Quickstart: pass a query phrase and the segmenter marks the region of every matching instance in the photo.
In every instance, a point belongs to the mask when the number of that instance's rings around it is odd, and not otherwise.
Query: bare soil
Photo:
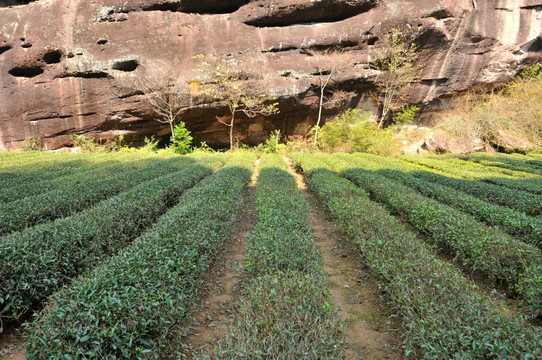
[[[247,242],[247,238],[257,221],[257,215],[254,209],[255,188],[259,172],[258,159],[250,182],[245,189],[241,210],[236,219],[234,232],[222,250],[217,260],[213,265],[206,279],[206,296],[200,304],[200,308],[195,310],[196,314],[189,324],[189,333],[183,341],[180,357],[190,359],[197,359],[205,355],[214,355],[214,346],[225,336],[229,320],[237,309],[239,298],[239,286],[242,280],[242,268],[245,257],[244,250]]]
[[[382,298],[383,293],[379,288],[375,279],[352,244],[348,242],[348,238],[336,226],[328,213],[308,189],[303,177],[294,170],[291,161],[287,160],[290,166],[290,173],[295,176],[299,188],[304,194],[310,206],[310,218],[311,232],[315,239],[315,244],[320,251],[324,259],[323,269],[326,273],[330,291],[336,303],[340,305],[340,314],[345,323],[346,345],[346,359],[403,359],[399,335],[395,329],[399,328],[399,320],[392,318],[392,312]]]
[[[25,359],[25,350],[24,343],[22,337],[22,331],[23,331],[21,326],[14,327],[5,329],[0,335],[0,360],[21,360]]]

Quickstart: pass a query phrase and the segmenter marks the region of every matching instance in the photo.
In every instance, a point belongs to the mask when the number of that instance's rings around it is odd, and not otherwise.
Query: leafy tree
[[[371,68],[380,71],[375,81],[379,91],[378,98],[382,100],[382,109],[381,116],[378,127],[381,128],[385,119],[391,111],[399,110],[404,105],[403,98],[407,90],[412,83],[421,81],[421,76],[422,66],[416,63],[419,56],[419,50],[416,44],[411,41],[412,35],[412,31],[407,28],[392,28],[382,39],[382,45],[381,49],[375,49],[377,58],[369,64]]]
[[[232,61],[221,59],[216,56],[207,56],[199,55],[200,64],[197,69],[207,79],[202,84],[202,94],[217,101],[228,108],[229,112],[228,116],[217,118],[221,123],[229,127],[230,149],[234,148],[234,127],[237,113],[241,112],[250,118],[254,118],[258,115],[267,116],[278,113],[278,103],[269,103],[273,100],[263,93],[263,89],[258,89],[257,84],[253,80],[257,79],[257,68],[252,64],[243,64],[242,67]]]

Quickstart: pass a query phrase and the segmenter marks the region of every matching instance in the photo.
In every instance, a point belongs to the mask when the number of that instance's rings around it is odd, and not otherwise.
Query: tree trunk
[[[232,116],[230,124],[230,150],[233,150],[233,132],[235,116],[235,112],[236,111],[232,112]]]
[[[382,108],[382,112],[380,120],[378,124],[378,129],[381,129],[383,124],[383,122],[389,111],[391,104],[391,95],[388,93],[387,92],[384,96],[383,106]]]
[[[318,145],[317,144],[317,142],[319,127],[321,119],[322,109],[323,105],[324,87],[321,86],[321,91],[319,105],[319,109],[316,127],[314,139],[314,146]]]
[[[173,122],[171,121],[168,123],[170,124],[170,128],[172,137],[171,138],[171,142],[173,142],[174,136],[174,131]]]

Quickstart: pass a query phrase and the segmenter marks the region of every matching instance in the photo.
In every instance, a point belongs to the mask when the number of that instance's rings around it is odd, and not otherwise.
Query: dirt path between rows
[[[346,359],[402,359],[399,336],[393,329],[399,326],[398,320],[390,320],[391,310],[381,299],[381,292],[374,278],[351,243],[348,242],[347,238],[336,226],[332,220],[330,215],[318,201],[313,193],[309,191],[303,176],[295,172],[292,162],[286,159],[289,165],[289,171],[296,179],[299,188],[304,194],[310,206],[309,216],[312,234],[315,238],[315,244],[320,251],[324,259],[323,269],[327,275],[328,285],[335,302],[340,305],[341,319],[345,321],[346,349]]]
[[[242,268],[245,258],[245,248],[248,236],[257,222],[257,215],[254,209],[255,191],[259,170],[259,161],[257,159],[250,182],[245,189],[242,203],[240,205],[241,211],[238,215],[235,222],[235,231],[225,245],[206,279],[207,289],[207,294],[201,303],[201,307],[196,310],[196,314],[190,326],[190,333],[184,342],[180,357],[190,359],[197,359],[206,355],[214,355],[214,347],[220,339],[224,338],[229,320],[236,310],[240,298],[238,287],[242,279]]]
[[[22,326],[17,326],[12,328],[4,329],[4,333],[0,333],[0,360],[25,360],[25,350],[24,343],[22,339],[22,333],[23,329]]]

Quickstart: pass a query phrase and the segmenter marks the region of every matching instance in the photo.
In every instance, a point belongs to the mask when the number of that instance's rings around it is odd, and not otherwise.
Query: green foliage
[[[185,123],[181,121],[175,126],[174,131],[174,135],[172,139],[171,138],[172,145],[171,145],[175,152],[175,153],[183,155],[190,153],[192,151],[191,144],[193,139],[191,135],[190,136],[190,131],[186,129]]]
[[[247,253],[246,270],[248,274],[254,277],[279,271],[296,271],[304,273],[318,273],[320,258],[313,245],[313,239],[310,234],[310,227],[308,223],[308,205],[299,192],[294,178],[287,173],[287,166],[282,157],[277,155],[269,155],[262,158],[261,171],[258,181],[256,205],[255,207],[259,214],[258,223],[251,234]]]
[[[364,191],[329,169],[330,164],[345,166],[344,162],[338,156],[299,154],[292,155],[306,173],[309,186],[328,208],[341,227],[356,245],[370,268],[380,276],[390,300],[402,316],[405,355],[409,357],[431,359],[452,358],[456,359],[511,358],[533,359],[542,356],[541,342],[542,336],[538,329],[527,324],[523,317],[509,314],[503,315],[491,300],[478,294],[478,287],[462,276],[461,272],[448,262],[440,260],[433,249],[425,244],[410,228],[387,212],[384,207],[371,201]],[[395,196],[398,200],[404,194],[396,189]],[[436,224],[447,220],[435,219]]]
[[[173,159],[163,162],[158,162],[145,167],[107,177],[99,180],[88,178],[68,186],[60,187],[55,190],[41,194],[6,203],[0,205],[0,235],[23,229],[59,218],[70,216],[99,202],[134,186],[158,176],[167,174],[187,164],[183,162]]]
[[[2,237],[0,242],[0,297],[3,310],[0,317],[3,322],[16,320],[29,309],[35,307],[38,303],[72,278],[93,267],[106,257],[114,254],[129,243],[149,226],[171,206],[177,203],[181,194],[222,164],[218,159],[186,166],[194,160],[177,157],[177,160],[163,162],[157,165],[162,168],[162,175],[148,167],[147,171],[155,174],[148,180],[140,179],[137,186],[73,216],[31,228]]]
[[[146,137],[144,139],[144,143],[143,150],[149,152],[157,152],[157,151],[159,140],[155,139],[154,135],[150,135],[152,136],[150,138]]]
[[[432,199],[427,198],[406,186],[374,173],[366,169],[366,161],[356,158],[341,167],[344,176],[370,193],[374,199],[389,206],[402,216],[415,228],[422,232],[431,243],[448,251],[480,273],[497,282],[504,283],[513,292],[522,296],[527,306],[535,313],[542,313],[542,288],[537,285],[542,280],[542,252],[534,246],[524,243],[509,236],[498,229],[481,224],[468,215]]]
[[[82,157],[76,160],[63,162],[62,166],[59,170],[55,171],[54,166],[48,167],[41,171],[34,171],[31,176],[17,176],[13,179],[8,179],[4,181],[0,181],[0,203],[5,203],[37,195],[56,190],[61,187],[73,186],[83,181],[87,181],[91,180],[98,181],[104,178],[137,169],[145,165],[149,165],[152,160],[141,156],[137,157],[131,156],[130,161],[122,155],[109,160],[92,156],[92,158],[87,157],[88,154],[78,154]]]
[[[409,123],[413,122],[417,114],[420,109],[418,106],[414,105],[405,105],[393,118],[393,122],[396,124],[402,124]]]
[[[519,79],[525,80],[534,79],[542,75],[542,66],[539,64],[534,64],[530,66],[523,69],[522,71],[518,76]]]
[[[492,204],[452,188],[434,183],[415,177],[416,168],[395,159],[386,158],[369,155],[360,155],[356,158],[363,162],[364,168],[372,171],[408,186],[427,196],[472,215],[476,218],[489,224],[495,226],[525,242],[542,248],[542,219],[528,216],[525,214],[507,207]]]
[[[337,120],[327,122],[320,131],[319,140],[319,145],[321,149],[328,151],[363,152],[387,156],[398,155],[399,149],[393,138],[393,133],[391,129],[379,129],[378,124],[369,122],[372,113],[368,112],[363,113],[357,109],[350,109],[340,115]]]
[[[243,189],[249,180],[254,157],[247,153],[234,156],[224,168],[200,182],[180,198],[175,197],[179,204],[166,214],[148,231],[120,253],[92,272],[80,278],[69,287],[51,297],[50,303],[32,327],[27,343],[27,359],[55,358],[59,353],[71,358],[137,359],[153,359],[160,358],[169,338],[179,339],[180,334],[175,333],[176,326],[184,319],[199,297],[204,275],[227,236],[231,234]]]
[[[256,209],[258,213],[258,222],[250,236],[245,271],[250,278],[246,285],[246,293],[224,343],[219,345],[219,359],[236,359],[243,357],[258,359],[283,359],[287,358],[320,359],[343,359],[341,351],[342,339],[342,327],[339,314],[328,293],[321,267],[321,258],[314,246],[308,221],[308,204],[299,190],[295,180],[287,171],[287,165],[280,155],[267,155],[261,158],[261,170],[256,191]]]
[[[42,141],[40,137],[27,137],[21,144],[19,148],[23,151],[41,151],[43,150]]]
[[[80,147],[82,152],[98,152],[100,149],[100,145],[95,138],[90,138],[88,139],[83,136],[82,136],[75,134],[70,134],[70,137],[76,147]]]
[[[217,152],[216,150],[215,150],[211,147],[204,141],[203,141],[196,147],[194,147],[193,151],[196,152],[208,153],[211,154]]]
[[[268,138],[264,143],[260,144],[255,148],[256,152],[259,152],[267,154],[275,154],[279,152],[280,146],[280,142],[281,138],[280,134],[280,130],[276,130],[272,132],[271,132]]]
[[[542,214],[542,197],[523,191],[515,190],[489,183],[469,180],[460,176],[461,171],[456,165],[450,166],[455,173],[441,171],[436,169],[423,166],[414,164],[413,175],[427,181],[447,186],[474,196],[485,201],[504,206],[520,211],[528,215],[537,215]],[[408,158],[410,162],[415,162],[424,161],[423,158]]]
[[[513,155],[505,154],[498,154],[489,156],[486,154],[475,154],[460,156],[459,158],[466,161],[475,162],[484,165],[494,167],[500,167],[506,169],[539,175],[542,175],[542,169],[536,166],[531,166],[534,164],[530,161]]]
[[[225,344],[219,346],[217,359],[237,359],[241,358],[262,359],[340,359],[345,357],[341,354],[343,329],[336,307],[332,305],[330,295],[321,279],[312,277],[311,275],[293,272],[278,272],[272,275],[267,275],[251,280],[247,285],[246,295],[241,301],[239,312],[236,317],[236,328],[230,331],[225,340]]]
[[[460,176],[465,179],[481,181],[520,191],[528,192],[538,196],[542,196],[542,183],[538,176],[530,176],[524,173],[515,173],[510,170],[503,169],[501,170],[494,170],[492,175],[490,170],[474,163],[470,163],[459,160],[440,161],[440,160],[428,157],[405,156],[403,159],[418,164],[439,170],[448,173]]]

